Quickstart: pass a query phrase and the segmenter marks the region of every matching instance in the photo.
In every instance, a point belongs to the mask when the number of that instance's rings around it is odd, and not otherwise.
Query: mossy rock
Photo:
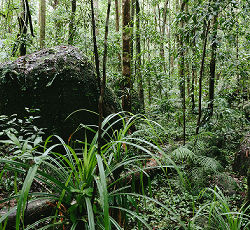
[[[98,106],[99,92],[98,83],[93,65],[88,60],[77,48],[70,46],[58,46],[51,48],[42,50],[29,55],[23,56],[12,62],[0,64],[0,113],[5,115],[16,114],[21,117],[26,115],[25,107],[39,109],[41,117],[37,125],[48,129],[48,134],[57,134],[64,138],[68,138],[76,129],[80,123],[87,125],[98,125],[98,116],[92,113],[82,110],[84,109],[98,113]],[[106,88],[104,107],[104,116],[120,111],[120,105],[112,90]],[[82,111],[73,114],[69,119],[65,120],[71,113],[78,110]],[[84,131],[78,137],[83,137]]]

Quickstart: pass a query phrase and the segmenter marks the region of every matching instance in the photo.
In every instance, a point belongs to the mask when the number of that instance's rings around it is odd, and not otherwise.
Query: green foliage
[[[165,0],[139,1],[141,9],[140,17],[141,27],[137,32],[135,26],[128,29],[134,35],[130,43],[133,50],[131,62],[133,89],[126,89],[132,96],[134,112],[140,112],[140,105],[136,102],[138,86],[137,77],[138,67],[136,61],[136,33],[140,33],[142,49],[139,55],[142,59],[141,71],[143,79],[143,87],[145,92],[146,112],[150,120],[140,115],[115,119],[117,115],[111,115],[103,121],[103,144],[101,157],[96,154],[96,137],[80,141],[73,147],[66,144],[59,137],[57,145],[51,136],[42,147],[42,130],[32,125],[35,116],[21,120],[15,117],[0,116],[0,134],[5,143],[1,147],[1,187],[12,195],[19,196],[18,211],[22,217],[26,200],[49,198],[58,201],[57,210],[52,217],[40,219],[37,223],[47,222],[46,227],[60,227],[70,222],[72,229],[78,228],[97,229],[121,228],[113,213],[120,212],[126,223],[134,223],[133,229],[143,229],[142,224],[151,229],[155,227],[162,229],[210,229],[214,228],[227,229],[246,229],[247,207],[237,210],[236,197],[241,202],[234,187],[230,165],[242,139],[249,129],[249,18],[249,4],[247,0],[235,1],[183,1],[187,5],[183,11],[177,1],[168,1],[165,28],[163,26]],[[22,11],[18,0],[0,2],[0,62],[12,60],[13,45],[21,42],[17,37],[19,30],[17,17]],[[47,1],[46,36],[46,47],[67,44],[71,9],[70,1],[61,0],[56,7],[53,1]],[[107,84],[111,86],[120,98],[122,94],[121,86],[123,81],[121,69],[122,46],[121,44],[122,30],[116,31],[114,19],[109,26],[110,34],[108,40]],[[73,44],[89,57],[93,57],[92,31],[90,16],[90,4],[84,0],[79,0],[75,15],[75,34]],[[142,165],[150,158],[155,159],[166,173],[159,179],[148,182],[148,189],[141,180],[140,188],[143,195],[135,194],[134,185],[123,184],[127,176],[131,176],[136,171],[143,177]],[[202,87],[202,119],[199,136],[195,135],[197,115],[198,83],[204,36],[204,26],[210,20],[210,26]],[[183,123],[182,104],[180,94],[179,59],[180,51],[184,51],[185,56],[186,100],[186,145],[181,147]],[[36,1],[29,1],[34,28],[35,38],[29,35],[25,38],[28,54],[39,49],[38,41],[39,37],[38,10]],[[99,1],[99,8],[95,8],[97,27],[97,40],[100,57],[103,53],[103,35],[105,28],[106,1]],[[209,115],[209,85],[211,53],[215,41],[217,46],[216,57],[215,90],[213,117]],[[227,199],[218,188],[212,192],[214,199],[207,193],[203,193],[199,200],[196,195],[206,186],[218,185],[225,194],[233,193],[231,200]],[[38,196],[32,191],[27,195],[30,185],[37,180],[45,186],[45,195]],[[218,27],[216,40],[213,40],[212,19],[218,12]],[[61,223],[59,213],[60,204],[68,204]],[[145,194],[160,200],[161,204],[149,199]],[[111,10],[111,18],[115,19],[115,6]],[[113,100],[114,96],[108,93],[108,100]],[[179,225],[181,220],[190,225]],[[36,228],[36,223],[26,229]],[[95,193],[93,183],[98,184]],[[190,98],[194,95],[194,105]],[[124,127],[118,130],[115,125]],[[180,47],[180,38],[184,46]],[[167,185],[162,187],[164,179]],[[164,205],[172,208],[168,210]],[[241,192],[247,189],[242,187]],[[181,20],[184,25],[180,26]],[[26,186],[21,189],[22,184]]]
[[[215,159],[211,157],[205,156],[198,153],[195,154],[195,153],[187,148],[183,147],[179,147],[170,154],[170,155],[174,160],[178,164],[183,168],[183,173],[186,177],[187,184],[189,185],[189,190],[191,193],[195,193],[199,192],[199,190],[205,186],[209,186],[209,182],[210,184],[212,179],[213,178],[217,176],[220,175],[223,170],[223,168],[219,162]]]
[[[57,210],[51,224],[55,226],[59,224],[61,218],[58,214],[61,209],[62,205],[68,208],[64,214],[62,225],[69,222],[74,226],[85,226],[89,229],[99,229],[98,226],[102,226],[106,229],[111,229],[111,224],[119,229],[117,221],[110,216],[109,210],[118,209],[127,218],[130,216],[137,219],[150,229],[146,222],[135,212],[131,210],[131,203],[126,201],[129,197],[139,196],[132,191],[130,186],[122,183],[129,175],[141,170],[143,174],[143,169],[139,167],[143,161],[149,158],[153,158],[160,163],[158,157],[150,149],[154,149],[164,154],[160,148],[153,144],[147,141],[127,133],[135,121],[139,122],[140,118],[133,117],[129,118],[119,117],[123,122],[124,126],[114,137],[114,139],[102,146],[101,156],[97,154],[97,133],[89,144],[86,139],[80,150],[75,150],[68,146],[64,142],[60,137],[55,137],[59,140],[59,144],[51,144],[52,136],[45,141],[44,147],[44,151],[41,152],[34,148],[35,154],[24,159],[24,154],[19,156],[5,157],[1,158],[0,162],[4,164],[3,171],[13,171],[26,175],[22,188],[17,194],[18,201],[17,206],[16,229],[20,229],[20,222],[23,225],[24,212],[27,202],[46,198],[57,201]],[[47,191],[38,194],[29,190],[34,180],[34,179],[47,188]],[[109,125],[112,115],[103,121],[103,135],[108,134],[108,129],[112,128],[112,123]],[[128,153],[129,146],[142,152],[139,157]],[[15,209],[13,208],[0,218],[0,222],[4,222],[5,218]],[[143,195],[140,198],[157,202]],[[5,202],[14,198],[11,196],[0,202]],[[93,184],[94,180],[97,185],[97,192]],[[120,203],[121,196],[124,196],[125,200]],[[174,163],[170,160],[172,167],[176,167]],[[127,147],[125,149],[121,148],[124,143]],[[59,145],[63,147],[64,153],[62,151],[62,147],[58,149]],[[134,170],[135,165],[139,166]],[[98,171],[95,170],[98,166]]]
[[[221,190],[217,187],[214,189],[207,189],[207,191],[211,193],[213,199],[206,204],[200,207],[195,216],[191,219],[190,225],[192,229],[213,229],[228,230],[249,229],[250,222],[249,221],[250,217],[249,214],[249,210],[250,206],[243,205],[239,210],[232,210],[229,203],[227,198],[223,194]],[[206,191],[205,191],[200,195],[202,196]]]

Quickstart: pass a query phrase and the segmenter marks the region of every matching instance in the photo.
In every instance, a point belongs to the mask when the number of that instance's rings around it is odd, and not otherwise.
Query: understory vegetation
[[[40,0],[0,0],[0,230],[112,230],[171,230],[175,229],[184,230],[250,230],[250,134],[249,25],[250,2],[245,0]]]
[[[233,138],[238,138],[238,133],[227,135],[224,143],[231,141],[230,145],[217,146],[221,134],[217,128],[217,133],[209,131],[201,133],[198,137],[194,136],[186,146],[182,146],[178,141],[170,141],[162,138],[168,137],[167,130],[157,123],[140,115],[132,115],[124,117],[120,114],[114,114],[106,118],[102,123],[103,135],[110,140],[101,147],[101,156],[97,152],[97,132],[92,140],[78,141],[74,143],[65,143],[59,136],[51,136],[42,141],[43,129],[32,126],[32,122],[40,117],[30,116],[24,119],[18,119],[14,116],[1,116],[1,124],[3,128],[1,154],[1,194],[2,198],[1,203],[6,205],[5,213],[0,219],[3,229],[8,229],[7,218],[11,213],[16,212],[15,229],[97,229],[101,228],[108,229],[208,229],[249,229],[249,209],[242,195],[246,193],[246,180],[231,173],[230,166],[232,162],[230,149],[236,149]],[[49,212],[38,217],[34,223],[27,224],[25,217],[27,210],[27,203],[45,200],[49,205]],[[109,137],[112,121],[115,116],[123,124],[121,129],[114,131]],[[130,133],[132,125],[137,127],[136,132]]]

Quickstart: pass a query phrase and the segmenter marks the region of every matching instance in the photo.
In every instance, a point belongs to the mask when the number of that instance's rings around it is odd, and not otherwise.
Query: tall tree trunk
[[[92,30],[93,42],[95,59],[96,73],[98,81],[98,86],[101,93],[101,85],[100,70],[99,57],[97,45],[96,38],[96,30],[95,17],[93,0],[91,0],[91,14],[92,26]],[[91,202],[93,205],[95,198],[95,197],[97,193],[97,185],[94,179],[93,194],[92,192]],[[101,154],[101,142],[99,142],[99,136],[98,137],[98,154]],[[100,174],[99,173],[99,169],[100,168],[96,167],[96,175]],[[99,114],[99,118],[98,131],[100,127],[100,112]],[[99,131],[99,135],[102,135],[100,133]]]
[[[56,44],[60,43],[57,41],[60,39],[61,27],[61,23],[57,18],[56,16],[54,20],[55,24],[55,36]],[[54,0],[53,7],[54,11],[56,11],[59,4],[59,0]]]
[[[149,64],[147,67],[147,73],[148,71],[147,77],[148,93],[148,101],[149,105],[151,105],[152,99],[152,92],[151,79],[150,68],[151,68]],[[151,60],[151,57],[150,52],[149,52],[148,53],[148,61],[150,64]],[[150,42],[148,39],[147,43],[148,51],[151,51],[150,50]],[[145,46],[144,49],[145,51]]]
[[[134,65],[136,69],[136,67],[133,62],[134,48],[134,22],[135,18],[134,20],[135,10],[135,1],[137,0],[131,0],[131,15],[130,26],[131,30],[130,28],[131,33],[130,46],[130,52],[131,68],[131,76],[133,76],[134,71],[133,69]],[[135,77],[130,77],[133,78]],[[136,73],[136,70],[135,71]]]
[[[119,25],[120,15],[119,4],[119,0],[115,0],[115,5],[116,19],[116,32],[120,31],[119,30]]]
[[[195,106],[195,84],[197,76],[196,69],[196,57],[195,59],[196,52],[195,45],[196,47],[195,34],[195,29],[193,32],[192,50],[192,56],[193,54],[192,63],[192,72],[191,89],[191,98],[192,108],[192,112],[194,112]]]
[[[106,71],[107,53],[107,44],[108,32],[108,28],[110,13],[111,4],[111,0],[108,0],[108,4],[106,21],[105,28],[104,46],[103,63],[103,77],[101,83],[100,95],[99,100],[98,109],[99,107],[99,116],[98,135],[98,152],[100,155],[101,151],[101,137],[102,129],[103,111],[103,106],[104,96],[106,84]]]
[[[26,39],[28,27],[28,24],[30,24],[30,31],[32,36],[35,37],[34,35],[32,22],[31,15],[29,7],[28,0],[21,0],[20,5],[23,10],[19,17],[18,18],[19,28],[19,32],[17,36],[17,39],[13,47],[12,52],[12,56],[15,56],[19,46],[19,55],[22,56],[26,55]],[[6,18],[7,20],[7,16],[8,16],[7,14]]]
[[[120,29],[120,11],[119,0],[115,0],[115,6],[116,22],[116,32],[118,33]],[[118,71],[121,71],[121,55],[119,51],[118,54]],[[118,42],[120,43],[120,38]]]
[[[186,138],[186,108],[185,89],[185,85],[186,81],[185,76],[185,63],[184,48],[183,35],[179,35],[178,39],[179,41],[179,67],[180,85],[180,90],[182,101],[183,119],[183,143],[185,146]],[[181,9],[182,13],[184,11],[186,2],[184,0],[181,5]],[[184,27],[184,20],[182,19],[180,23],[181,28],[183,29]]]
[[[250,205],[250,168],[248,168],[247,175],[247,204]]]
[[[20,35],[18,36],[20,40],[19,52],[20,56],[22,56],[26,55],[26,38],[27,34],[28,20],[27,13],[25,5],[25,1],[23,0],[21,1],[21,5],[23,9],[23,10],[20,17],[18,18],[19,22],[19,25]]]
[[[123,33],[122,37],[123,43],[122,65],[122,74],[124,78],[124,81],[122,87],[123,90],[122,103],[123,110],[131,112],[131,91],[130,93],[131,85],[131,69],[130,62],[131,64],[130,51],[130,33],[129,29],[130,17],[130,0],[122,0],[122,8],[123,28]]]
[[[203,49],[201,65],[200,69],[199,84],[199,105],[198,116],[196,130],[196,135],[200,134],[199,133],[199,130],[201,121],[202,111],[202,103],[201,105],[202,97],[202,83],[204,68],[206,52],[207,41],[209,29],[210,27],[210,19],[206,24],[206,20],[204,20],[204,40]]]
[[[97,79],[98,79],[98,85],[100,91],[101,88],[100,71],[99,57],[97,45],[96,36],[96,27],[95,18],[94,7],[93,0],[91,0],[91,11],[92,27],[93,44],[94,48],[95,62],[95,63]]]
[[[189,65],[189,61],[186,61],[185,66],[186,78],[187,84],[186,88],[187,86],[187,95],[189,98],[190,92],[190,78]],[[186,15],[189,15],[188,8],[188,0],[186,5],[185,3],[185,11]],[[187,45],[186,50],[186,56],[189,56],[189,48]],[[186,40],[189,45],[189,34],[188,32],[186,39]]]
[[[194,28],[192,32],[192,57],[193,55],[192,62],[192,72],[191,89],[191,95],[192,111],[194,114],[195,106],[195,88],[197,81],[197,71],[196,54],[196,29]],[[193,18],[195,24],[197,23],[197,19],[195,16],[194,19]]]
[[[213,113],[214,103],[214,96],[215,80],[216,62],[216,57],[217,41],[217,37],[218,19],[218,13],[213,17],[212,28],[212,38],[211,53],[210,68],[210,72],[209,91],[209,102],[208,106],[209,110],[209,116],[208,118],[212,117]]]
[[[143,113],[145,109],[144,97],[143,80],[141,70],[141,48],[140,31],[140,9],[139,0],[136,0],[136,67],[137,71],[136,74],[138,81],[138,86],[139,96],[140,108],[141,106]]]
[[[167,13],[168,1],[170,0],[165,0],[164,8],[163,12],[163,16],[162,29],[161,28],[162,35],[160,51],[160,55],[163,62],[164,71],[166,72],[167,71],[166,68],[165,55],[164,46],[164,42],[166,29]]]
[[[46,17],[46,0],[40,0],[39,18],[40,20],[40,37],[39,41],[40,45],[40,48],[43,48],[45,44],[45,33]]]
[[[171,70],[172,70],[171,66],[171,62],[172,54],[171,56],[172,51],[171,42],[171,12],[170,14],[171,10],[171,1],[169,0],[169,8],[168,6],[169,12],[169,17],[168,28],[169,26],[168,33],[168,45],[169,43],[168,50],[168,56],[169,54],[168,60],[169,64],[168,62],[169,72],[169,83],[170,87],[172,85],[171,80]]]
[[[197,76],[195,75],[197,75],[196,72],[196,64],[194,63],[192,63],[192,73],[191,88],[191,99],[192,107],[192,111],[194,111],[195,107],[195,80]]]
[[[95,11],[95,16],[96,28],[95,26],[96,33],[95,31],[97,37],[99,33],[98,26],[99,12],[99,0],[94,0],[93,3],[93,4]]]
[[[71,13],[69,27],[69,31],[68,44],[73,45],[74,38],[75,34],[75,20],[76,4],[76,0],[72,0],[71,3]]]

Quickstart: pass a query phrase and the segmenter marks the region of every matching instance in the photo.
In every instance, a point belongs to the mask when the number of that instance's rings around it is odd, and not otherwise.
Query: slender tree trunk
[[[197,76],[196,71],[196,67],[195,63],[192,63],[192,75],[191,90],[191,99],[192,107],[192,111],[194,111],[195,107],[195,84],[196,74]]]
[[[131,64],[130,51],[130,33],[129,29],[130,17],[130,0],[122,0],[122,8],[123,28],[123,36],[122,34],[123,45],[122,64],[123,62],[122,69],[122,74],[124,78],[124,82],[122,86],[123,91],[122,102],[122,106],[124,111],[132,112],[131,111],[131,91],[130,93],[131,85],[131,69],[130,62]]]
[[[40,45],[40,48],[43,48],[45,44],[45,33],[46,17],[46,0],[40,0],[40,8],[39,12],[40,24],[40,37],[39,41]]]
[[[140,31],[140,9],[139,0],[136,0],[136,65],[137,73],[136,73],[138,81],[138,86],[139,96],[140,108],[141,106],[143,113],[145,109],[144,97],[143,80],[141,70],[141,48]]]
[[[95,11],[95,16],[96,28],[95,26],[96,33],[95,31],[97,37],[99,34],[98,26],[99,14],[99,0],[93,0],[93,4]]]
[[[72,0],[71,3],[71,13],[69,27],[69,31],[68,44],[73,45],[74,38],[75,34],[75,20],[76,4],[76,0]]]
[[[163,13],[163,18],[162,27],[161,32],[162,30],[162,35],[160,51],[160,55],[163,62],[164,71],[166,72],[167,71],[166,69],[165,54],[164,47],[164,43],[166,28],[167,15],[168,1],[170,0],[165,0],[164,8]]]
[[[133,62],[134,50],[134,24],[135,18],[134,20],[135,12],[135,1],[137,0],[131,0],[131,15],[130,26],[131,30],[130,28],[131,33],[130,46],[130,52],[131,68],[131,76],[134,76],[134,73],[136,73],[136,64],[135,66]],[[135,67],[135,70],[132,69]],[[133,78],[135,77],[130,77]]]
[[[170,14],[171,10],[171,1],[169,0],[169,17],[168,28],[169,26],[168,33],[168,41],[169,45],[168,49],[169,47],[168,52],[169,56],[168,60],[169,58],[168,62],[169,61],[168,65],[169,69],[169,84],[172,85],[171,80],[171,69],[172,71],[171,64],[171,55],[172,51],[171,42],[171,12]]]
[[[96,73],[98,81],[98,86],[100,91],[101,92],[101,85],[100,72],[99,68],[100,68],[98,51],[97,47],[96,36],[96,30],[95,17],[93,0],[91,0],[91,12],[92,28],[93,42],[95,59]],[[95,197],[97,193],[97,185],[94,179],[93,194],[92,192],[91,202],[93,205]],[[99,136],[98,137],[98,154],[101,154],[101,140],[99,143]],[[100,174],[99,173],[99,169],[100,168],[96,167],[96,175]],[[99,118],[98,131],[100,128],[100,112],[99,114]],[[99,131],[98,135],[100,135],[101,135]],[[102,94],[100,92],[100,95]],[[100,103],[100,100],[99,101]],[[99,107],[99,104],[98,105]]]
[[[20,56],[22,56],[26,55],[26,38],[27,34],[28,20],[27,13],[25,5],[25,1],[23,0],[21,1],[21,5],[23,9],[23,10],[20,17],[19,18],[19,23],[20,35],[18,36],[20,40],[19,52]]]
[[[194,114],[195,106],[195,88],[197,81],[197,72],[196,65],[197,67],[196,58],[196,42],[195,37],[196,39],[196,29],[194,28],[192,32],[192,64],[192,72],[191,95],[192,111]],[[194,17],[194,23],[196,24],[197,22],[196,17]]]
[[[120,14],[119,5],[119,1],[117,0],[115,0],[115,5],[116,19],[116,32],[120,31],[119,30],[119,26]]]
[[[61,23],[60,22],[57,18],[56,16],[54,20],[55,24],[55,36],[56,44],[60,43],[57,41],[60,40],[61,27]],[[55,12],[56,11],[59,4],[59,0],[54,0],[53,8]]]
[[[247,175],[247,188],[248,186],[247,191],[247,204],[250,205],[250,168],[248,168]]]
[[[108,0],[108,4],[106,21],[105,28],[104,46],[103,63],[103,77],[101,83],[101,87],[99,101],[98,107],[99,109],[99,116],[98,135],[98,152],[100,155],[101,151],[101,136],[102,130],[103,112],[103,106],[104,96],[106,84],[106,71],[107,53],[107,44],[108,32],[108,28],[110,13],[111,4],[111,0]]]
[[[115,5],[116,21],[116,32],[118,33],[120,29],[120,11],[119,0],[115,0]],[[119,51],[118,54],[118,71],[121,71],[121,55]],[[120,38],[118,42],[120,43]]]
[[[202,83],[204,68],[206,52],[207,41],[210,25],[210,19],[207,24],[205,20],[204,21],[204,40],[203,49],[201,65],[200,69],[199,84],[199,106],[198,115],[196,131],[196,135],[200,134],[199,133],[199,130],[201,121],[202,111],[202,103],[201,105],[202,97]]]
[[[211,53],[210,68],[210,72],[209,91],[209,102],[208,106],[209,110],[209,116],[208,118],[212,117],[213,113],[214,103],[214,96],[215,80],[216,62],[216,57],[217,41],[217,37],[218,19],[218,13],[213,17],[212,28],[213,26],[212,33],[212,38]]]
[[[186,78],[187,84],[186,88],[187,86],[187,95],[189,98],[190,92],[190,78],[189,65],[189,61],[186,61],[185,66]],[[188,8],[188,0],[187,3],[185,5],[185,11],[186,15],[189,15]],[[189,48],[187,45],[186,50],[186,54],[184,55],[189,56]],[[189,45],[189,32],[186,37],[187,42]]]
[[[28,0],[21,0],[20,5],[23,10],[19,17],[18,18],[19,28],[19,33],[18,33],[16,42],[13,47],[12,52],[12,56],[15,56],[18,49],[19,46],[19,55],[22,56],[26,55],[26,39],[28,27],[28,23],[30,26],[30,31],[32,36],[35,37],[34,35],[32,21],[31,15],[29,7]],[[3,14],[4,17],[8,18],[8,15],[6,16]]]
[[[186,85],[187,89],[187,95],[189,99],[190,91],[190,75],[189,66],[189,62],[188,61],[184,64],[186,64],[185,70],[186,69],[187,83],[187,87]],[[188,50],[187,51],[188,53]]]
[[[152,91],[151,80],[150,67],[147,67],[147,72],[150,72],[147,74],[147,78],[148,92],[148,104],[151,105],[152,99]],[[150,64],[151,60],[151,57],[150,52],[149,52],[148,53],[148,61]],[[150,50],[150,42],[148,39],[147,43],[148,51],[151,51]],[[144,49],[145,51],[145,48]]]
[[[179,67],[180,85],[180,90],[182,101],[183,119],[183,143],[185,146],[186,138],[186,106],[185,89],[185,85],[186,81],[185,76],[185,64],[184,47],[183,36],[181,35],[179,35]],[[182,13],[184,11],[186,2],[182,2],[181,9]],[[180,23],[181,28],[183,29],[184,27],[184,20],[182,19]]]
[[[91,11],[92,27],[93,44],[94,48],[95,62],[96,69],[96,73],[98,81],[98,86],[100,90],[101,88],[100,71],[99,57],[97,45],[96,36],[96,25],[95,20],[94,7],[93,0],[91,0]]]

